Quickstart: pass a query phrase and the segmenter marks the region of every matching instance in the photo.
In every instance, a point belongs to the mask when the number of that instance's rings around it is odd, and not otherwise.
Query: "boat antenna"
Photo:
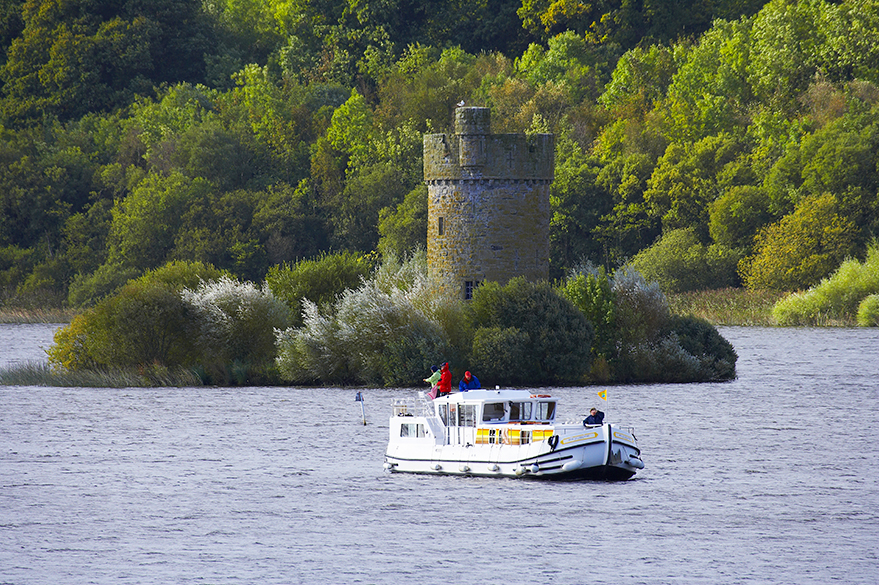
[[[362,420],[362,424],[365,426],[367,423],[365,416],[364,401],[362,393],[358,391],[355,397],[355,401],[360,403],[361,408]]]

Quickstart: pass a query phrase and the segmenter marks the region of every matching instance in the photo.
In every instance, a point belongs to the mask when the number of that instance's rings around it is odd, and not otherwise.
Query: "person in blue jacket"
[[[590,414],[583,422],[584,425],[598,425],[603,424],[604,413],[595,408],[590,409]]]
[[[480,381],[468,371],[466,371],[463,378],[459,381],[459,391],[464,392],[473,389],[477,389],[481,388]]]

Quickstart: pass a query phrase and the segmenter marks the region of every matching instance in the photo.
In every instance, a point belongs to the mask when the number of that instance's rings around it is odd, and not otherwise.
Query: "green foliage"
[[[548,83],[555,83],[563,86],[573,100],[579,101],[586,97],[596,98],[610,77],[616,57],[612,52],[590,45],[587,39],[570,30],[548,39],[548,50],[544,51],[540,45],[531,44],[516,63],[516,67],[524,79],[536,87]]]
[[[370,256],[347,252],[330,254],[324,253],[314,259],[301,261],[271,268],[266,276],[266,280],[273,294],[287,304],[293,312],[293,323],[297,325],[303,324],[303,300],[307,299],[320,310],[328,309],[345,290],[357,288],[373,269],[374,261]]]
[[[705,246],[699,240],[693,228],[668,231],[650,247],[639,252],[631,261],[631,266],[648,280],[657,282],[665,293],[676,293],[709,288],[722,288],[738,285],[736,268],[743,255],[733,250],[717,244]]]
[[[274,327],[287,324],[288,309],[266,289],[260,289],[250,283],[240,284],[212,266],[199,263],[173,262],[130,281],[115,293],[105,297],[73,319],[72,323],[56,332],[55,344],[48,352],[52,367],[73,371],[87,369],[142,367],[152,364],[171,368],[200,366],[213,381],[245,383],[258,373],[269,371],[274,353]],[[236,375],[236,368],[245,370],[243,376]]]
[[[879,235],[879,20],[876,0],[745,1],[576,3],[547,0],[420,3],[380,0],[335,3],[325,0],[122,1],[10,0],[0,10],[0,278],[6,299],[94,304],[134,274],[174,259],[209,262],[241,278],[259,282],[271,267],[333,249],[404,254],[423,244],[422,133],[450,130],[457,102],[491,107],[494,132],[551,131],[557,135],[556,175],[551,190],[551,276],[558,279],[583,260],[619,268],[673,229],[694,229],[702,246],[684,264],[724,263],[740,251],[751,256],[742,269],[784,288],[813,284],[849,255],[862,256],[870,239]],[[456,343],[469,348],[476,330],[461,327]],[[815,209],[824,196],[835,199],[832,213]],[[809,228],[794,228],[811,214]]]
[[[138,366],[155,362],[167,365],[186,363],[191,357],[192,348],[189,342],[191,323],[187,317],[187,309],[177,290],[162,281],[139,280],[130,282],[114,295],[103,300],[94,307],[77,316],[71,324],[56,333],[54,346],[48,351],[51,364],[68,369],[119,366]]]
[[[505,287],[491,281],[486,283],[475,291],[471,302],[472,322],[477,332],[482,328],[514,328],[527,337],[525,357],[509,375],[513,379],[529,384],[547,385],[583,380],[589,369],[591,348],[594,336],[593,327],[582,313],[569,301],[546,283],[530,283],[521,278],[514,278]],[[515,333],[500,334],[504,345],[512,341],[511,348],[518,354],[522,337]]]
[[[117,2],[106,0],[83,2],[72,0],[33,0],[24,4],[22,12],[24,28],[8,49],[2,75],[6,97],[0,104],[3,118],[16,122],[38,119],[48,113],[63,119],[78,118],[90,111],[107,110],[126,104],[135,93],[148,92],[154,84],[187,78],[197,80],[201,73],[208,42],[199,4],[182,0],[135,1]]]
[[[596,185],[599,168],[595,161],[590,159],[579,144],[572,137],[571,126],[563,126],[564,130],[557,139],[555,179],[550,189],[551,220],[550,227],[550,259],[552,272],[559,276],[585,258],[597,260],[603,256],[603,250],[591,233],[599,224],[602,216],[611,211],[612,202],[606,191]]]
[[[492,380],[512,384],[527,383],[534,383],[528,379],[527,372],[523,371],[522,364],[526,363],[531,340],[529,334],[514,327],[503,328],[497,326],[493,327],[480,327],[475,331],[471,355],[472,369],[479,372],[479,376],[484,380]]]
[[[416,249],[425,245],[427,226],[427,185],[421,185],[409,192],[403,201],[394,208],[386,207],[380,211],[378,225],[380,237],[378,244],[378,250],[383,254],[391,253],[402,256]]]
[[[859,306],[857,316],[857,323],[859,326],[874,327],[879,326],[879,294],[872,294],[863,299]]]
[[[177,173],[166,177],[156,174],[148,175],[125,199],[118,202],[113,209],[109,237],[109,262],[141,269],[150,269],[161,265],[168,259],[185,213],[194,198],[206,196],[212,187],[205,179],[190,179]]]
[[[610,362],[615,381],[646,381],[687,382],[732,379],[735,375],[736,355],[731,345],[722,338],[713,326],[700,319],[692,317],[673,317],[669,310],[667,300],[655,284],[648,284],[640,274],[628,267],[614,273],[612,286],[615,302],[617,330],[617,353]]]
[[[754,254],[742,260],[739,267],[744,283],[752,289],[796,290],[809,287],[828,275],[845,257],[854,253],[857,230],[853,222],[838,212],[839,207],[836,198],[830,194],[805,199],[792,214],[771,225],[762,228],[755,238]]]
[[[134,268],[126,268],[120,265],[104,264],[92,273],[77,275],[70,284],[67,302],[71,307],[82,308],[91,306],[103,298],[115,292],[130,280],[138,276],[141,272]]]
[[[700,380],[728,380],[735,377],[735,366],[737,359],[737,355],[732,344],[722,337],[714,326],[702,319],[690,316],[684,317],[677,316],[672,319],[671,330],[678,340],[679,345],[689,354],[698,358],[700,363],[699,372]]]
[[[716,244],[730,248],[749,249],[754,235],[760,228],[769,223],[772,219],[769,209],[769,200],[764,190],[754,186],[738,186],[730,189],[711,203],[709,207],[709,233]]]
[[[830,322],[849,323],[860,322],[860,309],[864,300],[871,295],[879,294],[879,244],[874,243],[869,248],[865,262],[852,259],[844,261],[833,273],[815,286],[804,292],[794,293],[778,301],[772,310],[773,318],[781,325],[820,325]]]
[[[614,357],[616,347],[616,305],[610,279],[602,267],[597,271],[586,274],[581,272],[568,278],[560,289],[561,293],[583,313],[592,325],[595,333],[595,338],[592,348],[592,358],[600,358],[606,361]]]

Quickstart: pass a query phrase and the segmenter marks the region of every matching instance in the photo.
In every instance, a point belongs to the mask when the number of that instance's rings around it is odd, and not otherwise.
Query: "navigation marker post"
[[[365,426],[367,424],[365,416],[364,401],[363,396],[362,398],[362,393],[358,391],[355,397],[355,401],[359,402],[361,407],[362,420],[362,424]]]

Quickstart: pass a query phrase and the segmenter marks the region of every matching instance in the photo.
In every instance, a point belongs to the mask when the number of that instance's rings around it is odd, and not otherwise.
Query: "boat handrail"
[[[425,393],[419,393],[417,398],[412,397],[402,398],[395,398],[393,404],[393,412],[394,416],[420,416],[429,417],[434,415],[434,410],[431,401],[426,397]]]

